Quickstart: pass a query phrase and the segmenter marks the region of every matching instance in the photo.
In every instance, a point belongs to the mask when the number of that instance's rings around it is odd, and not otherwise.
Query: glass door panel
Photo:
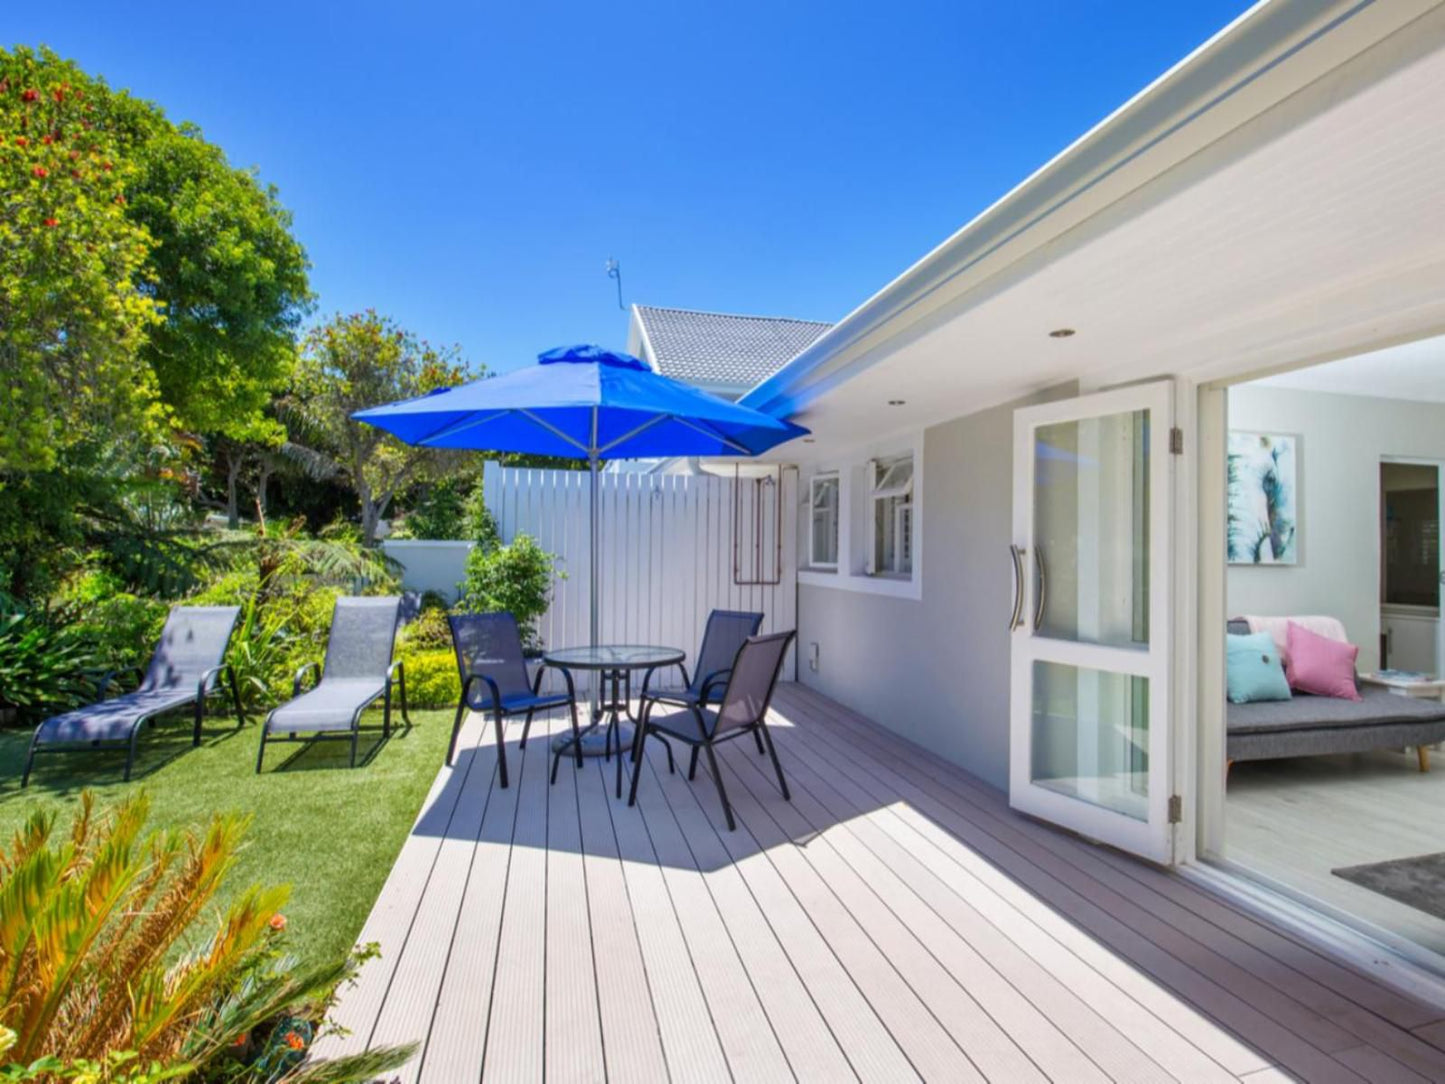
[[[1017,589],[1013,614],[1010,802],[1017,808],[1158,861],[1172,860],[1173,836],[1169,818],[1170,612],[1172,469],[1167,445],[1172,416],[1172,385],[1160,382],[1019,410],[1015,421],[1013,566]]]
[[[1036,614],[1039,636],[1128,647],[1149,644],[1149,469],[1150,411],[1138,411],[1041,425],[1035,432],[1033,480],[1035,573],[1039,579]]]

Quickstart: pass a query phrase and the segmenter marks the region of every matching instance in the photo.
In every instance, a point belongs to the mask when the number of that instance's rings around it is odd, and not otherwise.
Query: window
[[[810,535],[809,564],[814,567],[836,568],[838,562],[840,489],[838,474],[815,476],[811,481],[810,496]]]
[[[874,574],[909,576],[912,571],[912,523],[913,459],[911,455],[885,461],[870,462],[872,518],[872,543],[870,552],[869,571]]]

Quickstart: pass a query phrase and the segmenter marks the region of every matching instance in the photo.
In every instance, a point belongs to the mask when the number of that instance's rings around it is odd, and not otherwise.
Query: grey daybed
[[[1227,756],[1228,762],[1337,753],[1361,752],[1381,748],[1417,748],[1421,771],[1428,770],[1427,746],[1445,740],[1445,702],[1399,696],[1382,687],[1360,684],[1361,702],[1297,693],[1288,701],[1227,704]],[[1248,632],[1248,626],[1242,622],[1230,621],[1230,633]]]

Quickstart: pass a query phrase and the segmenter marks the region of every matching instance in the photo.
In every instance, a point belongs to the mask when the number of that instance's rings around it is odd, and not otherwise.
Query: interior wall
[[[1077,394],[1073,383],[1052,392],[931,427],[924,433],[924,473],[921,499],[922,593],[917,600],[811,585],[799,586],[799,680],[957,764],[1000,789],[1007,788],[1009,756],[1010,637],[1007,627],[1013,588],[1009,546],[1012,539],[1012,472],[1013,412],[1015,407]],[[818,644],[818,670],[808,668],[811,644]]]
[[[1331,614],[1342,620],[1352,642],[1360,645],[1359,669],[1372,670],[1379,666],[1380,603],[1379,462],[1387,456],[1445,460],[1445,404],[1374,398],[1281,388],[1243,385],[1229,389],[1229,429],[1297,435],[1298,564],[1294,566],[1230,566],[1227,575],[1228,612],[1232,615]]]

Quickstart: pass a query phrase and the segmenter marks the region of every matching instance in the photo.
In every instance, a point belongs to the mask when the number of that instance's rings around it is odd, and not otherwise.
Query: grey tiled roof
[[[724,314],[638,305],[636,309],[642,324],[657,368],[665,375],[693,384],[720,385],[749,388],[771,375],[829,329],[829,323],[783,318]]]

